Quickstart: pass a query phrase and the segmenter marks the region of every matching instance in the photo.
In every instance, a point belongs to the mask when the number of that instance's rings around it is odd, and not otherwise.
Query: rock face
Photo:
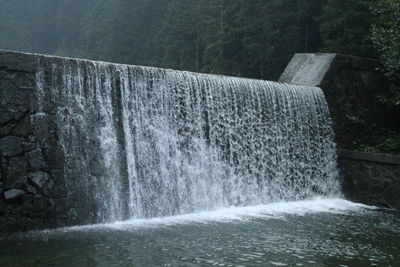
[[[22,153],[22,146],[21,142],[19,138],[14,136],[7,136],[1,139],[0,140],[0,147],[1,155],[5,157],[11,157],[16,156]]]
[[[68,224],[66,217],[67,211],[63,176],[64,160],[64,155],[59,143],[56,126],[52,123],[50,111],[55,108],[49,103],[49,113],[43,113],[37,116],[37,95],[35,79],[37,58],[42,56],[12,52],[0,51],[0,234],[10,232],[61,226]]]
[[[381,106],[378,100],[380,94],[390,89],[386,78],[379,70],[379,63],[375,60],[336,54],[296,54],[280,78],[280,82],[294,83],[294,84],[319,86],[324,91],[332,117],[336,143],[338,147],[338,164],[343,182],[343,192],[348,199],[363,203],[400,209],[400,158],[392,155],[351,151],[357,142],[366,144],[372,138],[369,132],[373,127],[384,128],[389,131],[400,132],[400,114],[394,110],[388,110],[385,106]]]
[[[4,197],[6,201],[14,200],[20,198],[24,195],[25,195],[25,191],[18,189],[12,189],[4,192]]]
[[[367,204],[372,205],[390,208],[400,209],[400,157],[386,154],[358,152],[345,150],[338,150],[340,170],[343,178],[343,193],[350,200]]]
[[[8,166],[6,170],[6,176],[5,174],[6,180],[4,181],[6,189],[7,188],[23,188],[26,183],[27,175],[29,166],[28,165],[28,164],[23,156],[18,156],[20,157],[15,157],[11,158],[8,162]]]
[[[37,149],[33,151],[28,153],[27,152],[28,161],[31,168],[38,169],[42,169],[46,168],[46,163],[43,157],[43,153],[42,153],[41,149]]]

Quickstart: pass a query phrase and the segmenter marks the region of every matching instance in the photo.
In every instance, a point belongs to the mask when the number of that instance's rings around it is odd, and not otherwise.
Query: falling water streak
[[[40,70],[36,72],[35,79],[36,86],[37,104],[37,114],[35,115],[39,115],[43,113],[44,105],[44,73],[43,69],[40,69]]]
[[[319,88],[298,86],[264,81],[183,72],[144,67],[118,65],[106,63],[62,59],[63,64],[53,63],[51,74],[46,73],[44,65],[40,63],[36,75],[38,113],[43,112],[48,98],[56,104],[60,141],[66,156],[66,180],[73,217],[88,217],[87,222],[109,222],[122,219],[164,216],[214,209],[235,205],[239,206],[262,204],[283,200],[297,200],[320,196],[339,196],[340,192],[336,169],[336,158],[329,113],[323,93]],[[45,78],[51,80],[49,89],[44,82]]]

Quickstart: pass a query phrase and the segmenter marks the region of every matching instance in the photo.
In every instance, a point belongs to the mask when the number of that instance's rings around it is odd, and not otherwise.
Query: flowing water
[[[45,102],[56,106],[60,140],[67,159],[66,172],[70,203],[73,208],[71,216],[86,216],[87,222],[112,222],[118,220],[176,215],[227,207],[265,204],[278,201],[301,200],[316,196],[339,196],[339,183],[337,179],[335,150],[328,108],[322,91],[315,87],[305,87],[255,80],[105,63],[64,59],[62,64],[57,63],[47,67],[38,66],[37,82],[38,112],[46,116]]]
[[[59,59],[53,64],[39,62],[36,76],[38,113],[33,119],[56,115],[60,141],[66,157],[65,173],[71,209],[70,216],[80,218],[80,222],[97,224],[0,237],[0,266],[375,266],[400,266],[400,217],[398,212],[379,209],[349,202],[341,198],[330,117],[324,96],[320,88],[299,86],[262,81],[87,61]],[[57,107],[55,113],[49,106]]]
[[[339,199],[315,199],[313,200],[270,204],[251,207],[234,207],[215,211],[160,218],[132,220],[101,225],[84,226],[16,235],[0,239],[0,266],[7,266],[336,266],[400,266],[400,215],[398,211],[382,210],[356,204]]]

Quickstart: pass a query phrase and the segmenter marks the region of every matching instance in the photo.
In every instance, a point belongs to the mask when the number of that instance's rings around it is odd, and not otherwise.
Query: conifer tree
[[[334,53],[339,53],[369,57],[373,57],[375,53],[370,37],[372,15],[369,7],[375,0],[328,0],[325,6],[324,6],[322,15],[320,18],[320,28],[324,44],[322,51]]]

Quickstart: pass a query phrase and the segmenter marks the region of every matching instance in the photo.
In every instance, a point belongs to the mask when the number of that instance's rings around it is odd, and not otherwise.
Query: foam
[[[305,216],[309,214],[326,213],[341,214],[349,212],[361,212],[367,210],[375,209],[375,207],[368,206],[361,204],[351,202],[343,199],[338,198],[332,199],[317,198],[310,200],[287,202],[282,202],[246,207],[233,207],[225,208],[213,211],[207,211],[195,213],[174,216],[145,219],[133,219],[124,221],[102,224],[77,226],[52,230],[41,231],[41,233],[64,232],[110,230],[133,231],[138,229],[149,228],[166,227],[180,225],[219,223],[223,223],[239,221],[246,221],[257,218],[270,219],[285,219],[285,216],[293,215],[298,216]]]

